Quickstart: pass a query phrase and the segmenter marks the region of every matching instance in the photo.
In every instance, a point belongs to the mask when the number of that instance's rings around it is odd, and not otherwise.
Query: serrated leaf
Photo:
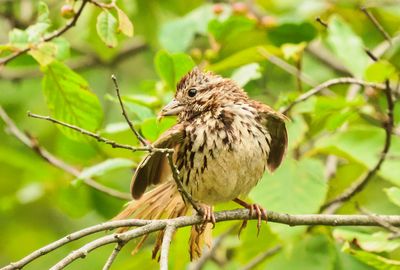
[[[98,128],[102,119],[102,110],[97,96],[89,90],[88,83],[82,77],[60,62],[55,61],[43,68],[44,76],[42,82],[43,91],[46,98],[47,104],[53,115],[56,119],[93,131]],[[58,126],[64,134],[74,139],[82,139],[82,137],[79,133],[67,128]]]
[[[385,81],[385,80],[390,78],[392,75],[396,74],[396,68],[390,63],[386,60],[380,60],[376,62],[375,62],[368,66],[368,67],[365,72],[365,79],[369,81],[378,82],[380,83]]]
[[[46,66],[56,59],[55,58],[57,49],[57,48],[55,44],[50,42],[39,43],[36,47],[33,47],[29,52],[30,55],[42,66]]]
[[[364,50],[364,45],[362,39],[354,33],[350,26],[340,17],[335,15],[330,18],[329,23],[327,41],[337,58],[357,77],[361,78],[367,66],[368,62],[368,58]]]
[[[162,50],[157,53],[155,60],[155,64],[156,70],[159,75],[164,81],[168,87],[172,90],[174,90],[178,81],[188,72],[195,66],[195,64],[191,57],[183,53],[169,54],[166,50]]]
[[[28,33],[22,30],[18,29],[14,29],[9,32],[9,41],[10,45],[19,49],[23,49],[26,48],[29,42],[29,37]]]
[[[113,170],[124,168],[132,168],[135,164],[134,162],[128,159],[120,158],[115,158],[113,159],[109,159],[93,166],[83,169],[77,178],[80,179],[84,179],[103,175]]]
[[[106,11],[102,11],[98,16],[96,26],[97,32],[102,41],[109,47],[113,47],[117,46],[117,42],[118,44],[116,33],[117,35],[117,21],[113,15],[110,12]]]
[[[125,35],[129,37],[132,37],[134,32],[134,28],[132,23],[129,18],[124,12],[124,11],[117,7],[116,8],[118,16],[118,30],[122,32]]]
[[[384,189],[385,192],[391,202],[400,207],[400,188],[395,187],[391,187],[391,188]]]

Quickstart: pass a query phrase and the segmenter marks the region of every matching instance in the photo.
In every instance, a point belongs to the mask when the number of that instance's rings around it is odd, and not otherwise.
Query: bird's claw
[[[266,211],[263,207],[258,204],[248,204],[241,200],[237,199],[233,200],[249,210],[249,217],[252,218],[254,214],[255,213],[256,213],[257,219],[257,235],[258,237],[261,227],[261,222],[263,218],[267,224],[267,220],[268,220]],[[240,237],[241,232],[247,225],[247,219],[244,219],[242,223],[238,234]]]
[[[202,211],[202,216],[203,222],[201,228],[200,226],[200,231],[203,231],[208,223],[212,223],[214,229],[216,221],[214,213],[214,207],[209,205],[203,204],[199,204],[199,206]]]

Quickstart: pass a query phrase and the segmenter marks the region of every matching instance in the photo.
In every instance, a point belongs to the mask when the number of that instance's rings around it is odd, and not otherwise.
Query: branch
[[[113,251],[107,260],[103,268],[103,270],[109,270],[111,268],[112,264],[115,260],[117,256],[126,242],[121,241],[117,243],[115,249],[114,247]]]
[[[50,117],[51,116],[44,116],[28,112],[28,116],[31,117],[48,121],[55,123],[55,124],[63,126],[74,130],[82,134],[93,138],[100,142],[110,145],[114,148],[120,148],[129,150],[133,152],[140,151],[157,152],[166,153],[170,153],[174,151],[172,149],[164,148],[156,148],[145,146],[147,147],[134,147],[130,145],[122,144],[116,142],[105,138],[100,136],[99,134],[88,131],[74,125],[63,122]]]
[[[391,37],[385,30],[383,27],[371,12],[370,13],[366,7],[361,7],[361,11],[365,14],[378,30],[386,40],[387,40],[390,44],[392,39]]]
[[[172,237],[175,231],[176,231],[176,227],[168,225],[166,228],[162,242],[160,260],[160,270],[168,270],[168,257],[170,246],[171,240],[172,242]]]
[[[75,25],[83,10],[88,1],[89,0],[82,0],[82,3],[78,10],[74,16],[65,26],[58,30],[57,30],[48,36],[43,38],[43,41],[47,42],[63,34]],[[5,65],[10,61],[23,54],[26,53],[31,50],[31,47],[28,47],[24,49],[14,53],[2,59],[0,59],[0,66]]]
[[[334,199],[329,202],[325,204],[321,207],[321,211],[327,210],[328,212],[335,211],[339,207],[346,201],[347,201],[355,195],[363,190],[366,185],[379,170],[382,164],[385,160],[390,148],[391,142],[391,137],[394,124],[394,115],[393,117],[394,103],[392,97],[392,93],[388,79],[386,82],[385,91],[387,103],[388,110],[386,124],[385,122],[383,126],[385,130],[385,141],[384,146],[379,156],[379,159],[375,166],[367,172],[367,174],[362,179],[351,186],[340,195]]]
[[[203,211],[197,204],[192,197],[185,189],[182,184],[182,182],[179,175],[179,171],[173,161],[173,156],[171,153],[167,153],[167,157],[168,163],[172,172],[172,175],[175,182],[177,186],[178,190],[181,194],[184,200],[186,199],[193,207],[199,215],[203,215]]]
[[[120,93],[119,87],[116,76],[113,74],[112,73],[111,77],[113,81],[115,88],[116,93],[122,110],[122,113],[131,130],[143,146],[149,147],[151,148],[152,147],[138,132],[135,128],[133,124],[130,120],[127,114],[121,98]]]
[[[80,177],[80,171],[55,156],[39,145],[37,141],[29,133],[25,133],[18,129],[18,128],[11,118],[8,115],[0,105],[0,117],[5,123],[7,128],[12,135],[36,153],[43,159],[50,164],[76,177]],[[125,200],[130,200],[130,195],[110,188],[103,185],[95,181],[91,178],[86,178],[82,180],[85,184],[97,190],[107,194],[114,197]]]
[[[122,241],[127,242],[135,238],[157,231],[163,230],[168,226],[172,226],[179,228],[204,223],[202,217],[195,215],[193,216],[185,216],[172,219],[162,220],[141,220],[135,219],[110,221],[81,230],[73,233],[42,248],[35,251],[19,261],[8,265],[0,269],[3,270],[20,269],[34,260],[73,241],[98,232],[110,230],[122,227],[141,226],[132,230],[119,234],[115,233],[101,237],[72,252],[50,269],[54,270],[62,269],[80,257],[85,256],[93,250],[105,245]],[[268,211],[267,218],[269,222],[285,224],[291,226],[314,225],[337,226],[381,226],[376,220],[367,215],[338,215],[316,214],[292,215]],[[235,220],[244,220],[249,219],[250,212],[248,209],[235,209],[237,210],[224,211],[215,213],[216,222],[230,221]],[[400,226],[400,215],[377,215],[380,219],[394,226]],[[254,212],[250,219],[259,219]]]
[[[349,77],[343,77],[341,78],[337,78],[329,80],[321,84],[301,95],[294,101],[286,107],[285,107],[280,110],[283,114],[287,115],[292,108],[299,103],[305,101],[311,97],[317,94],[324,89],[334,85],[345,84],[354,84],[364,86],[373,87],[379,89],[385,89],[385,85],[383,84],[368,82],[362,80]]]

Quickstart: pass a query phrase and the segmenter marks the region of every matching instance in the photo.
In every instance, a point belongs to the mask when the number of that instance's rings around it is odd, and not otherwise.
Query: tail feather
[[[186,215],[189,209],[183,200],[173,181],[167,181],[146,193],[138,200],[134,200],[128,203],[124,210],[115,217],[114,220],[118,220],[130,218],[143,219],[149,220],[154,219],[170,219]],[[198,259],[201,255],[204,244],[210,247],[211,243],[211,224],[207,224],[201,231],[193,225],[192,228],[189,243],[189,251],[191,260]],[[162,243],[164,231],[161,231],[157,234],[155,246],[152,253],[152,259],[156,258]],[[145,235],[139,242],[131,254],[135,254],[141,247],[149,235]],[[128,230],[130,228],[127,227],[121,228],[116,232],[123,232]]]

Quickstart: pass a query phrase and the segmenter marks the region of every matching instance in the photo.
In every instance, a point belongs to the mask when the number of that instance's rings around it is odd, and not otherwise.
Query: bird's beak
[[[158,115],[157,119],[160,120],[162,117],[167,116],[172,116],[177,115],[183,110],[184,106],[181,104],[175,99],[174,99],[164,107]]]

